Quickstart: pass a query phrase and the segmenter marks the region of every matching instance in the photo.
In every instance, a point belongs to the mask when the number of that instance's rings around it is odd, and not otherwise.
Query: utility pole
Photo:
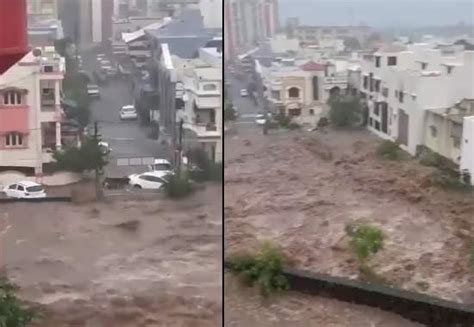
[[[180,119],[179,126],[178,137],[177,156],[177,167],[178,175],[179,177],[181,172],[182,156],[182,148],[183,130],[183,126],[184,122],[183,119]]]
[[[263,107],[263,111],[265,119],[265,123],[263,125],[263,133],[264,135],[268,134],[268,119],[269,117],[268,112],[268,108],[265,103],[263,82],[261,74],[261,70],[258,66],[256,60],[252,58],[252,64],[254,79],[256,84],[257,92],[257,97],[259,105]]]
[[[97,167],[95,167],[95,185],[96,195],[96,199],[101,199],[102,193],[101,195],[100,182],[100,175],[99,168]],[[94,133],[93,137],[97,145],[100,140],[100,136],[98,132],[98,123],[96,120],[94,123]]]

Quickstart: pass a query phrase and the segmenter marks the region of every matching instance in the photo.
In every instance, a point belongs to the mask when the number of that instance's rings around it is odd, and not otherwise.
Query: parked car
[[[258,125],[264,125],[266,121],[265,116],[264,114],[257,114],[255,121]]]
[[[240,92],[240,96],[243,97],[247,97],[248,95],[248,91],[245,89],[241,89]]]
[[[146,172],[139,174],[133,174],[129,176],[129,184],[135,188],[140,189],[153,189],[158,190],[162,188],[167,182],[167,178],[168,174],[164,172],[154,171],[152,172]]]
[[[99,88],[97,84],[88,84],[87,87],[87,92],[90,97],[99,98],[100,98],[100,92]]]
[[[123,120],[136,120],[138,117],[137,112],[134,106],[132,105],[124,105],[120,110],[120,119]]]
[[[6,186],[3,191],[7,197],[14,198],[30,199],[39,198],[46,198],[46,193],[42,185],[34,182],[28,181],[19,181],[21,182],[11,184]]]
[[[168,160],[164,159],[155,159],[153,164],[149,166],[150,171],[156,171],[170,174],[174,174],[172,165]]]

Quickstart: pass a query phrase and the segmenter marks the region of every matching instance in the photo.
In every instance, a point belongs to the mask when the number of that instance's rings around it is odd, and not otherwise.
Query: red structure
[[[26,0],[0,0],[0,75],[2,74],[23,57],[28,51],[27,17]]]

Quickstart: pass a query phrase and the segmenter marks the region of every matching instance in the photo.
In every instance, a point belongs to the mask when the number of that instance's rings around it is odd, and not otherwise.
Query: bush
[[[465,183],[461,175],[461,174],[450,171],[444,171],[438,170],[433,172],[430,178],[430,183],[435,186],[448,191],[458,191],[463,192],[470,191],[473,189],[471,185]]]
[[[191,184],[187,175],[183,174],[184,175],[171,175],[168,180],[168,181],[165,185],[165,192],[168,197],[173,198],[183,198],[188,196],[192,193],[193,189],[192,184]]]
[[[188,155],[189,161],[197,167],[190,171],[190,175],[191,179],[199,182],[210,181],[222,181],[222,177],[223,169],[222,163],[216,163],[210,160],[206,152],[202,149],[197,148],[189,151]]]
[[[289,289],[289,285],[287,280],[283,273],[283,256],[279,250],[271,245],[269,242],[265,242],[262,246],[259,252],[255,255],[244,255],[232,257],[228,260],[230,269],[239,275],[246,284],[250,286],[258,285],[259,288],[262,295],[265,296],[284,291]]]
[[[402,153],[400,148],[398,142],[394,142],[386,140],[385,139],[377,148],[377,155],[389,160],[398,160],[402,158]]]
[[[276,121],[280,127],[285,128],[289,128],[289,127],[291,123],[291,118],[285,115],[280,113],[281,114],[276,115],[275,118]]]
[[[229,102],[226,102],[224,112],[224,121],[232,121],[236,119],[237,117],[233,104]]]
[[[17,291],[17,287],[5,279],[0,279],[0,326],[5,327],[25,327],[32,321],[35,316],[35,311],[28,309],[27,310],[16,296],[15,293]]]
[[[361,120],[361,115],[362,109],[360,103],[358,99],[354,97],[340,97],[329,98],[328,104],[330,105],[329,118],[332,124],[337,127],[350,127],[352,126]]]
[[[346,228],[346,232],[351,238],[349,244],[352,251],[361,265],[365,265],[365,263],[369,260],[371,256],[383,249],[384,243],[384,235],[382,231],[377,227],[368,225],[347,225]]]

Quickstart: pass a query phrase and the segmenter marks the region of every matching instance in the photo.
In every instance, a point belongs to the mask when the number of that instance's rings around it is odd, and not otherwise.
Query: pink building
[[[10,67],[0,76],[0,170],[17,170],[30,174],[41,176],[45,164],[51,163],[53,150],[61,147],[61,124],[63,116],[61,105],[61,86],[64,75],[65,67],[64,58],[57,55],[52,47],[32,50]]]

